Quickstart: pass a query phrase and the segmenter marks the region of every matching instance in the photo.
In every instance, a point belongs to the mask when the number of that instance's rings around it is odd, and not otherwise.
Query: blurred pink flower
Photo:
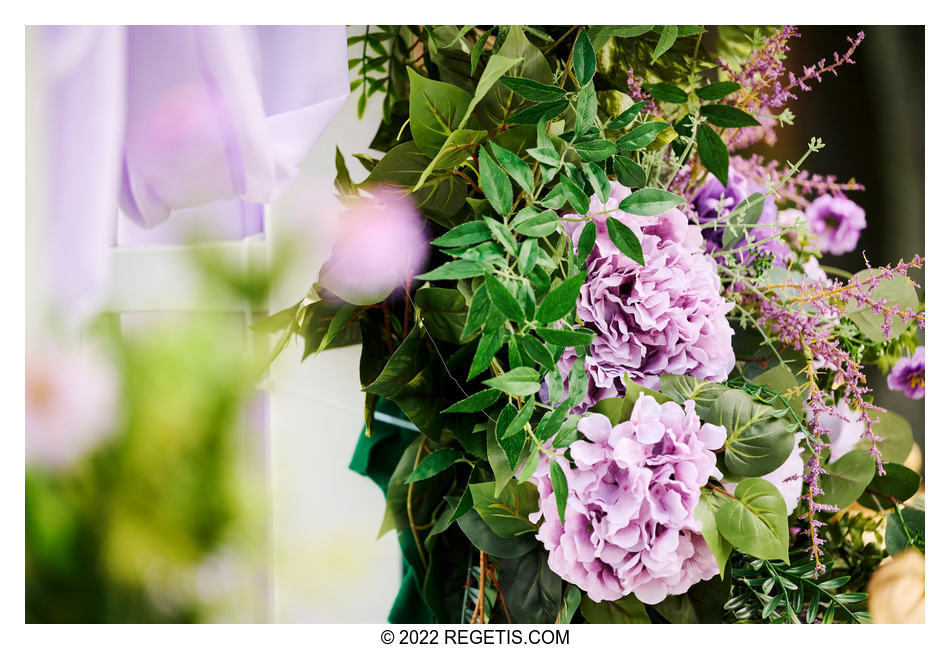
[[[68,344],[43,342],[30,346],[26,358],[26,464],[52,469],[63,468],[80,459],[115,431],[118,397],[118,379],[115,368],[107,358],[95,349]]]
[[[355,304],[373,304],[386,298],[396,287],[404,285],[418,274],[427,259],[428,243],[423,221],[411,199],[389,192],[380,192],[370,197],[360,199],[339,215],[334,243],[330,257],[321,269],[318,284],[346,301]]]

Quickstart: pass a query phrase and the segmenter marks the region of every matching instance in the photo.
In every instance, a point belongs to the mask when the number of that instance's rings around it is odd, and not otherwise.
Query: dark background
[[[853,177],[867,189],[848,195],[865,209],[868,224],[854,253],[838,257],[826,255],[821,262],[858,272],[864,265],[861,254],[864,250],[873,267],[924,254],[924,28],[920,26],[801,26],[799,38],[793,38],[786,68],[800,74],[801,68],[849,49],[847,38],[863,30],[867,36],[852,57],[857,64],[840,66],[837,77],[829,74],[809,92],[797,92],[799,99],[788,104],[796,117],[793,126],[779,130],[775,147],[759,146],[752,150],[770,159],[797,160],[806,149],[810,137],[821,137],[827,146],[807,159],[806,166],[810,172],[836,175],[841,182]],[[915,401],[888,389],[877,367],[867,367],[867,372],[878,404],[909,419],[918,445],[924,447],[924,399]],[[912,277],[925,289],[923,272],[917,271]]]

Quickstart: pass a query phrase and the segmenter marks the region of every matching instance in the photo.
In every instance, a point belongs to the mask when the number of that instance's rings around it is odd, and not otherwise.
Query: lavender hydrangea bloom
[[[724,187],[718,179],[711,175],[691,200],[692,207],[695,209],[699,222],[703,224],[719,220],[722,225],[703,229],[702,234],[706,241],[706,250],[711,253],[722,249],[725,219],[743,200],[756,193],[765,193],[765,188],[753,183],[734,170],[730,170],[728,187]],[[765,240],[779,234],[777,209],[773,197],[767,196],[764,201],[757,227],[749,229],[747,235],[732,247],[739,248],[756,241],[764,241],[758,249],[771,252],[777,261],[783,261],[788,258],[790,251],[787,245],[780,239]],[[746,263],[752,256],[748,250],[737,253],[742,263]]]
[[[824,194],[811,203],[805,211],[810,231],[815,237],[821,251],[833,254],[843,254],[854,250],[862,231],[866,227],[865,210],[846,197]]]
[[[725,315],[733,307],[721,295],[721,287],[714,263],[702,250],[702,239],[698,227],[689,224],[684,214],[675,209],[653,217],[634,216],[618,209],[619,201],[631,191],[615,183],[606,205],[592,197],[590,210],[597,232],[594,249],[588,260],[588,277],[580,292],[576,315],[597,334],[584,361],[589,378],[587,395],[575,412],[584,412],[599,400],[625,394],[624,375],[645,386],[656,389],[661,373],[682,374],[715,381],[724,380],[735,365],[735,358],[731,343],[732,332]],[[619,251],[606,233],[607,215],[626,224],[640,239],[646,266],[641,266]],[[557,363],[562,376],[566,376],[576,357],[573,348],[568,348]],[[566,228],[576,246],[582,228],[570,222]]]
[[[717,564],[701,533],[702,524],[693,517],[702,486],[712,477],[721,478],[713,451],[723,446],[727,433],[721,425],[701,424],[691,400],[681,406],[673,401],[660,404],[651,396],[642,394],[635,404],[630,419],[613,427],[605,415],[591,414],[579,421],[578,429],[588,439],[574,442],[569,449],[577,468],[571,470],[566,459],[558,456],[543,460],[533,479],[538,484],[540,511],[531,515],[534,522],[544,517],[537,536],[549,553],[548,564],[555,573],[584,590],[594,602],[616,600],[632,592],[642,602],[655,605],[669,595],[684,593],[691,585],[719,574]],[[568,496],[563,525],[559,516],[549,474],[551,460],[559,463],[567,477]]]
[[[919,346],[911,357],[906,357],[899,359],[887,377],[888,386],[891,390],[904,392],[906,396],[912,399],[919,399],[925,396],[925,346]]]

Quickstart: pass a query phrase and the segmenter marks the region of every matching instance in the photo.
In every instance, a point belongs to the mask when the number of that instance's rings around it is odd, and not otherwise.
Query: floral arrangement
[[[907,420],[874,404],[864,369],[870,363],[889,373],[888,386],[916,399],[924,395],[924,313],[910,271],[923,267],[919,256],[852,274],[822,263],[824,256],[856,250],[866,223],[864,210],[849,196],[862,186],[808,173],[803,163],[825,145],[814,138],[798,160],[784,165],[747,152],[754,143],[772,144],[794,116],[788,105],[852,59],[865,35],[857,33],[844,53],[795,73],[785,65],[796,30],[684,26],[380,26],[352,39],[363,51],[353,62],[361,113],[373,95],[382,95],[383,120],[371,146],[384,156],[356,155],[369,177],[356,184],[338,151],[336,188],[345,207],[333,252],[307,297],[258,327],[306,339],[305,355],[362,340],[360,371],[367,421],[351,466],[378,482],[387,496],[382,532],[396,530],[404,558],[405,578],[389,619],[395,622],[868,622],[867,582],[888,555],[925,552],[919,475],[905,464],[914,444]]]

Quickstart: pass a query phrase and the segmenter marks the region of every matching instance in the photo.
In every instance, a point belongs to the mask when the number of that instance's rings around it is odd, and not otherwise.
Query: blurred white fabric
[[[401,581],[401,563],[395,533],[376,540],[384,509],[384,496],[373,482],[347,469],[363,422],[363,399],[358,376],[359,346],[325,351],[301,364],[302,344],[292,344],[277,360],[270,374],[270,476],[272,495],[273,575],[273,622],[384,623]],[[302,165],[299,178],[270,209],[270,238],[282,235],[281,226],[291,220],[289,213],[296,193],[322,189],[332,193],[335,147],[340,146],[354,180],[361,180],[367,173],[349,154],[366,152],[381,118],[381,95],[371,98],[362,121],[356,117],[356,95],[351,95]],[[271,297],[271,312],[291,306],[304,296],[325,258],[303,261],[287,273],[281,286]],[[351,27],[351,35],[364,29]]]

